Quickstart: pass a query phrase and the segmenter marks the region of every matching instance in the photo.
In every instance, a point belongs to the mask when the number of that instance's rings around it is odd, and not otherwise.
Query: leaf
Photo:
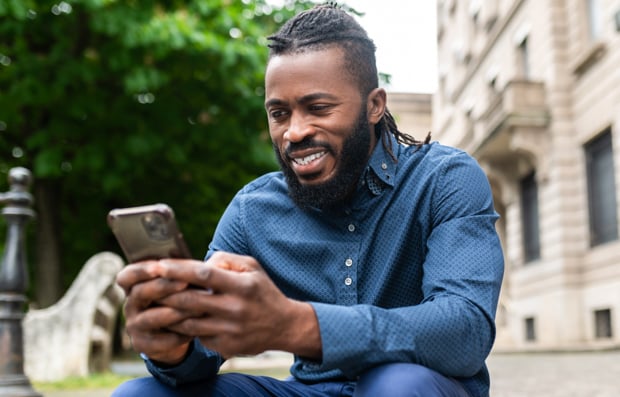
[[[44,178],[53,178],[61,175],[61,166],[63,159],[63,155],[62,150],[58,147],[52,147],[41,151],[34,157],[34,174]]]
[[[60,237],[64,275],[70,281],[89,256],[98,251],[119,249],[103,220],[109,208],[167,201],[176,210],[191,248],[196,252],[204,251],[219,217],[230,199],[243,184],[260,174],[277,167],[266,131],[262,96],[263,76],[267,55],[265,37],[277,30],[276,13],[286,20],[294,11],[285,8],[269,14],[261,13],[265,1],[219,0],[66,0],[71,6],[71,12],[54,15],[50,8],[60,2],[52,0],[0,0],[0,54],[11,58],[10,66],[0,65],[0,121],[4,123],[0,135],[0,170],[6,170],[15,165],[26,166],[33,171],[34,183],[49,186],[61,194],[52,217],[58,221],[51,230]],[[31,254],[33,265],[46,259],[47,252]],[[25,154],[17,159],[10,152],[17,146]]]

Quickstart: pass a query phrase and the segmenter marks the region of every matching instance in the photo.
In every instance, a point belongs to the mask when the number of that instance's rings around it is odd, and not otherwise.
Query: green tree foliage
[[[265,37],[276,30],[279,23],[309,4],[294,4],[276,10],[261,0],[0,0],[0,171],[5,175],[10,167],[21,165],[33,170],[37,218],[31,226],[36,237],[29,255],[38,302],[44,306],[53,302],[74,277],[88,257],[101,250],[119,250],[104,220],[110,208],[165,202],[173,207],[195,257],[203,256],[219,216],[237,189],[255,176],[276,167],[266,127],[263,104],[263,80],[267,51]]]

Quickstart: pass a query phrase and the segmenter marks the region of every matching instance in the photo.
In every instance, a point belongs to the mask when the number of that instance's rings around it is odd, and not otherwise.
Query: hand
[[[279,290],[254,258],[221,252],[217,252],[206,262],[167,260],[161,261],[163,277],[199,287],[168,295],[157,301],[162,305],[175,309],[177,313],[183,313],[189,317],[167,327],[179,334],[199,337],[202,344],[226,357],[242,354],[256,354],[270,349],[287,351],[310,358],[321,358],[321,342],[315,313],[309,304],[289,299]]]
[[[144,353],[151,359],[164,364],[173,365],[183,360],[187,351],[192,338],[188,335],[184,335],[171,331],[169,327],[187,318],[186,314],[172,308],[159,305],[159,301],[164,298],[187,288],[187,282],[175,281],[161,277],[162,267],[159,261],[146,261],[135,264],[131,264],[122,269],[117,276],[117,282],[125,291],[127,297],[124,309],[126,318],[126,329],[135,350]]]

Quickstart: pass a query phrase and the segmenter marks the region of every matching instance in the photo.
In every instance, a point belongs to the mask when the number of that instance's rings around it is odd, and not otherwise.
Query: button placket
[[[358,225],[354,217],[349,217],[345,224],[344,239],[352,244],[344,253],[341,264],[340,283],[341,287],[339,291],[339,303],[346,305],[352,305],[358,303],[358,294],[356,286],[357,272],[357,254],[359,250],[360,239],[362,238],[359,232]],[[350,216],[353,214],[346,214]]]
[[[351,286],[353,284],[353,280],[349,272],[349,275],[347,275],[344,281],[345,285],[347,286]],[[348,270],[350,271],[354,269],[351,269],[351,268],[353,264],[353,259],[351,258],[347,258],[345,261],[345,266],[350,269]]]

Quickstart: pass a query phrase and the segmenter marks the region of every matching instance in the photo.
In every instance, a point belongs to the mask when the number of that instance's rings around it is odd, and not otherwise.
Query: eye
[[[268,115],[269,113],[269,118],[273,120],[280,120],[284,118],[288,113],[288,112],[282,109],[271,109],[273,110],[269,110]]]
[[[323,104],[321,103],[319,104],[313,104],[309,105],[309,110],[316,113],[324,112],[330,109],[331,109],[331,105],[327,104]]]

